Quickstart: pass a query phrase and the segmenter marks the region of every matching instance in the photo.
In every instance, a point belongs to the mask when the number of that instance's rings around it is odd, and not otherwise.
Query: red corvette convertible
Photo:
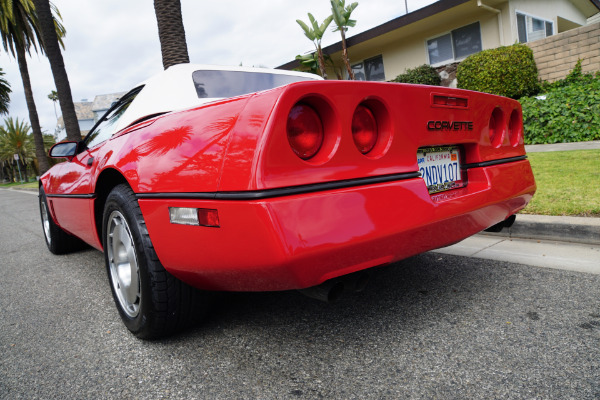
[[[186,64],[172,67],[130,91],[115,104],[81,142],[56,143],[49,156],[68,159],[41,177],[39,204],[47,247],[55,254],[71,251],[82,241],[104,252],[110,285],[120,314],[130,332],[145,339],[168,335],[185,325],[189,315],[203,308],[205,290],[230,291],[263,291],[301,289],[315,297],[332,298],[341,291],[362,286],[365,270],[457,242],[487,228],[509,224],[535,193],[535,181],[524,151],[521,107],[517,101],[492,95],[439,87],[374,82],[324,81],[310,74],[276,70],[211,67]]]

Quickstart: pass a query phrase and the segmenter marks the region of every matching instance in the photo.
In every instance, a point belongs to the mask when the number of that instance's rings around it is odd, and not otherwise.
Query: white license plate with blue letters
[[[417,160],[420,173],[425,182],[430,194],[444,191],[464,186],[461,170],[459,148],[454,146],[442,146],[438,147],[420,148],[417,153]]]

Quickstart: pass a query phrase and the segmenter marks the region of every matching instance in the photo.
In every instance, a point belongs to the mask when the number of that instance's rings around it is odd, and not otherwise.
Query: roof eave
[[[347,47],[349,48],[387,33],[419,21],[452,8],[470,1],[471,0],[441,0],[427,6],[389,21],[363,32],[346,39]],[[331,54],[342,51],[342,45],[341,41],[323,48],[324,54]],[[294,60],[275,68],[282,69],[292,69],[300,66],[299,60]],[[596,2],[600,0],[591,0]]]
[[[387,33],[419,21],[457,6],[470,1],[471,0],[440,0],[430,5],[394,19],[346,39],[348,49],[349,48]],[[324,54],[333,54],[342,50],[342,45],[341,41],[323,48]],[[279,69],[292,69],[300,66],[300,63],[297,59],[276,67]],[[589,0],[596,7],[600,12],[600,0]]]

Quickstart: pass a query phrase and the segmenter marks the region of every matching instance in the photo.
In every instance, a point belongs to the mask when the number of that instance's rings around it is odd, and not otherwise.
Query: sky
[[[127,91],[163,69],[154,8],[152,0],[52,0],[62,14],[62,21],[67,31],[63,56],[74,101],[93,100],[96,95]],[[304,35],[296,20],[308,21],[307,12],[312,13],[319,22],[331,13],[329,0],[305,0],[301,1],[279,0],[221,0],[217,1],[181,0],[183,19],[190,61],[197,64],[258,66],[273,68],[292,60],[298,55],[314,50],[314,46]],[[46,97],[55,87],[49,64],[45,56],[31,52],[28,64],[33,91],[42,130],[48,133],[54,133],[57,119],[52,101]],[[360,0],[351,17],[357,21],[356,26],[349,29],[347,36],[352,36],[405,14],[405,2],[401,0]],[[29,121],[20,73],[16,59],[0,48],[0,65],[12,89],[9,116]],[[432,3],[436,0],[408,0],[408,13]],[[323,39],[324,46],[340,41],[339,32],[332,32],[331,25]],[[60,106],[56,103],[57,113],[60,117]]]

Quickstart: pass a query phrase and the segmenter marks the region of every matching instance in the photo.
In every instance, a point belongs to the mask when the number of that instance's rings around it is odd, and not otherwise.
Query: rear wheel
[[[163,337],[174,333],[184,328],[201,317],[207,306],[207,294],[197,290],[180,281],[164,269],[154,250],[140,209],[134,193],[128,185],[122,184],[115,187],[108,196],[105,204],[103,218],[103,242],[106,266],[112,293],[121,317],[128,329],[137,337],[148,339]]]
[[[48,248],[53,254],[65,254],[73,251],[78,250],[84,246],[82,241],[76,237],[67,233],[55,223],[50,212],[47,199],[44,191],[42,187],[39,188],[39,202],[40,214],[45,241]]]

